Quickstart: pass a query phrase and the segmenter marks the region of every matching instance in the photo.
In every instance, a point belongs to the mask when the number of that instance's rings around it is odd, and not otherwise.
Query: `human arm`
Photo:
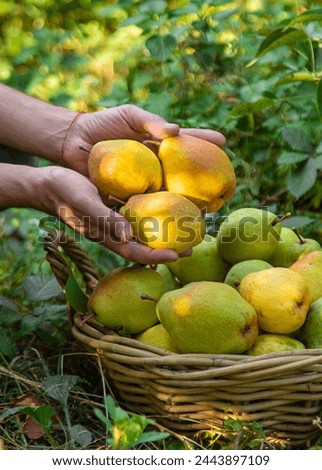
[[[143,142],[152,138],[160,139],[184,133],[208,140],[220,146],[225,145],[225,138],[221,133],[208,129],[181,129],[177,124],[169,123],[161,116],[148,112],[134,105],[124,105],[88,113],[78,113],[43,101],[1,84],[0,85],[0,144],[35,155],[44,157],[58,164],[75,170],[87,176],[88,172],[87,166],[88,154],[79,147],[82,146],[90,150],[94,144],[102,140],[125,138]]]
[[[178,258],[178,254],[172,250],[164,249],[151,249],[131,239],[131,228],[129,223],[117,213],[105,206],[99,196],[96,188],[87,178],[72,170],[54,166],[39,168],[34,168],[21,165],[0,164],[0,209],[12,207],[29,207],[58,217],[67,225],[87,238],[103,245],[126,259],[143,264],[158,264],[173,261]],[[128,243],[124,243],[124,239],[129,239]]]

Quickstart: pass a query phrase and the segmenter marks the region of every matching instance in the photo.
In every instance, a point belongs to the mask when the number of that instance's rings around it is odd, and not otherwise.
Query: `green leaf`
[[[287,180],[286,185],[289,192],[298,199],[302,196],[314,185],[316,178],[317,174],[317,170],[315,166],[312,158],[309,158],[306,163],[291,173]]]
[[[297,127],[286,127],[288,128],[283,128],[282,132],[282,136],[285,142],[287,142],[290,147],[295,150],[302,152],[308,152],[308,153],[312,151],[312,147],[307,133],[303,130]]]
[[[322,120],[322,78],[319,82],[317,90],[317,103],[319,114]]]
[[[293,45],[300,41],[307,40],[308,38],[307,34],[301,29],[291,28],[285,29],[281,28],[276,30],[266,37],[261,44],[256,54],[256,57],[260,57],[272,50],[278,47],[286,45]]]
[[[322,21],[322,9],[318,9],[314,10],[309,10],[303,13],[290,22],[290,26],[297,23],[307,23],[313,21]]]
[[[16,356],[17,352],[16,344],[15,343],[7,334],[4,329],[0,326],[0,354],[4,354],[3,355],[8,357],[13,358]]]
[[[64,406],[67,402],[69,391],[76,383],[79,377],[72,375],[57,375],[55,376],[50,376],[45,378],[43,382],[43,386],[45,391],[47,395],[54,399],[58,401]]]
[[[170,434],[166,432],[158,432],[153,431],[149,432],[145,432],[141,434],[141,435],[134,444],[136,446],[140,444],[158,441],[164,439],[165,439],[170,436]]]
[[[92,442],[92,435],[84,426],[80,425],[75,425],[70,428],[70,434],[72,439],[83,447],[85,447],[91,444]]]
[[[105,399],[105,406],[108,412],[110,418],[115,422],[122,421],[126,419],[129,419],[129,415],[121,408],[117,406],[114,400],[111,395],[108,395]]]
[[[322,155],[317,157],[313,160],[315,166],[317,170],[322,170]]]
[[[307,160],[310,156],[309,154],[293,152],[282,152],[277,161],[278,164],[293,164],[301,162]]]
[[[41,301],[48,300],[55,297],[62,295],[63,291],[57,280],[54,276],[50,275],[43,275],[40,274],[36,275],[28,276],[23,279],[23,286],[29,301]]]
[[[292,216],[282,221],[281,224],[282,226],[292,228],[292,227],[301,228],[315,221],[313,219],[306,216]]]
[[[151,56],[157,60],[161,62],[166,62],[176,48],[177,44],[174,36],[170,34],[164,35],[154,35],[147,39],[146,46],[150,52]]]
[[[274,100],[269,98],[261,98],[253,102],[240,104],[234,107],[231,112],[231,116],[236,117],[240,117],[244,116],[261,111],[266,108],[270,107],[274,105]]]
[[[70,272],[66,285],[66,289],[65,290],[67,299],[69,303],[74,310],[78,312],[86,313],[87,311],[88,300],[89,298],[81,288],[78,284],[72,272]]]

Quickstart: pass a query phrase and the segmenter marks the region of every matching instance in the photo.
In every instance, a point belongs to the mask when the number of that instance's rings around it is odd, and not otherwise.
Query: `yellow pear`
[[[192,201],[202,210],[213,212],[219,209],[234,195],[236,186],[236,179],[234,170],[230,160],[226,153],[218,146],[205,140],[186,135],[180,135],[176,137],[169,137],[162,140],[157,153],[162,165],[164,178],[164,186],[166,190],[180,194],[186,197]]]
[[[105,326],[118,331],[121,334],[137,334],[158,323],[156,312],[156,303],[142,300],[141,295],[144,293],[159,300],[167,290],[167,286],[163,277],[156,271],[140,265],[135,265],[130,267],[117,268],[111,271],[101,278],[91,295],[89,299],[88,306],[89,312],[94,313],[97,321]]]
[[[311,299],[311,303],[322,297],[322,251],[311,251],[313,252],[306,253],[299,257],[297,261],[290,266],[290,269],[302,275],[306,281],[308,285],[310,293]]]
[[[218,253],[216,238],[206,234],[202,242],[193,248],[192,256],[180,258],[173,262],[166,264],[172,272],[178,279],[183,286],[191,282],[202,281],[223,281],[230,266]]]
[[[171,337],[164,327],[160,323],[149,328],[138,335],[134,338],[144,343],[166,350],[174,352],[178,352]]]
[[[203,239],[205,232],[205,221],[201,211],[196,205],[186,198],[178,194],[165,191],[132,196],[125,205],[121,207],[120,212],[130,223],[137,241],[152,248],[160,249],[165,248],[172,249],[179,253],[183,252],[199,244]]]
[[[162,168],[159,159],[148,147],[137,141],[126,139],[112,140],[100,141],[94,145],[90,153],[88,163],[88,167],[90,178],[93,183],[97,188],[103,200],[107,199],[109,195],[126,202],[132,195],[158,191],[162,188]]]
[[[276,352],[280,352],[294,350],[301,350],[306,349],[304,344],[300,341],[296,339],[290,337],[286,335],[269,333],[265,334],[259,334],[251,348],[246,352],[247,355],[251,355],[253,356],[267,354]]]
[[[273,267],[246,275],[241,281],[239,288],[239,292],[243,298],[253,306],[257,313],[258,317],[258,322],[260,329],[268,333],[287,334],[294,332],[304,324],[311,303],[309,288],[306,282],[301,275],[288,268],[278,267]]]
[[[203,281],[190,283],[183,287],[164,294],[157,304],[157,314],[160,322],[168,332],[179,351],[183,353],[236,354],[243,353],[253,345],[258,333],[257,315],[253,307],[241,297],[235,289],[220,282]]]

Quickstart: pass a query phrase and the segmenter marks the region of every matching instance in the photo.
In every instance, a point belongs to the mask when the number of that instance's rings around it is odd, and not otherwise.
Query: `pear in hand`
[[[157,323],[156,306],[154,302],[147,302],[141,299],[141,294],[145,293],[158,300],[167,290],[166,282],[160,274],[153,270],[143,266],[130,266],[132,267],[118,268],[111,271],[101,278],[91,295],[88,304],[89,313],[94,313],[97,321],[106,326],[124,335],[131,334],[137,334]]]
[[[202,139],[186,135],[178,135],[180,136],[166,138],[161,141],[158,152],[158,156],[162,164],[164,179],[164,186],[166,190],[180,194],[191,200],[202,210],[207,210],[209,213],[215,211],[222,207],[226,201],[230,199],[234,194],[236,185],[235,173],[230,160],[225,152],[218,146]]]
[[[279,223],[280,219],[276,215],[269,211],[256,208],[242,208],[234,211],[224,220],[220,226],[217,236],[217,243],[218,251],[222,257],[232,264],[251,259],[258,259],[268,261],[274,254],[279,242],[281,227]]]
[[[201,281],[190,283],[180,289],[174,290],[163,295],[157,305],[157,314],[160,321],[171,337],[177,349],[182,353],[241,354],[251,347],[257,337],[258,331],[257,316],[253,307],[241,297],[237,291],[228,285],[218,282]]]
[[[161,189],[162,183],[162,170],[160,162],[158,158],[148,147],[137,141],[124,139],[108,140],[99,142],[94,145],[90,153],[88,163],[88,167],[90,178],[93,183],[97,188],[104,202],[111,196],[122,201],[127,201],[131,195],[157,191]]]
[[[155,192],[156,193],[138,195],[132,196],[120,210],[120,214],[130,222],[137,241],[152,248],[159,249],[166,248],[175,250],[177,253],[181,253],[199,244],[203,239],[205,232],[205,222],[201,211],[196,205],[186,198],[178,194],[165,191]]]

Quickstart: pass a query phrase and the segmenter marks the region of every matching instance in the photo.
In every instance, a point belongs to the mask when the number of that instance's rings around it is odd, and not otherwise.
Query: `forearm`
[[[62,149],[65,137],[71,124],[77,113],[42,101],[0,84],[0,144],[32,154],[44,157],[58,163],[62,163]]]
[[[28,207],[40,210],[44,210],[42,203],[42,195],[43,179],[44,168],[34,168],[23,165],[15,165],[0,163],[0,210],[12,207]]]

